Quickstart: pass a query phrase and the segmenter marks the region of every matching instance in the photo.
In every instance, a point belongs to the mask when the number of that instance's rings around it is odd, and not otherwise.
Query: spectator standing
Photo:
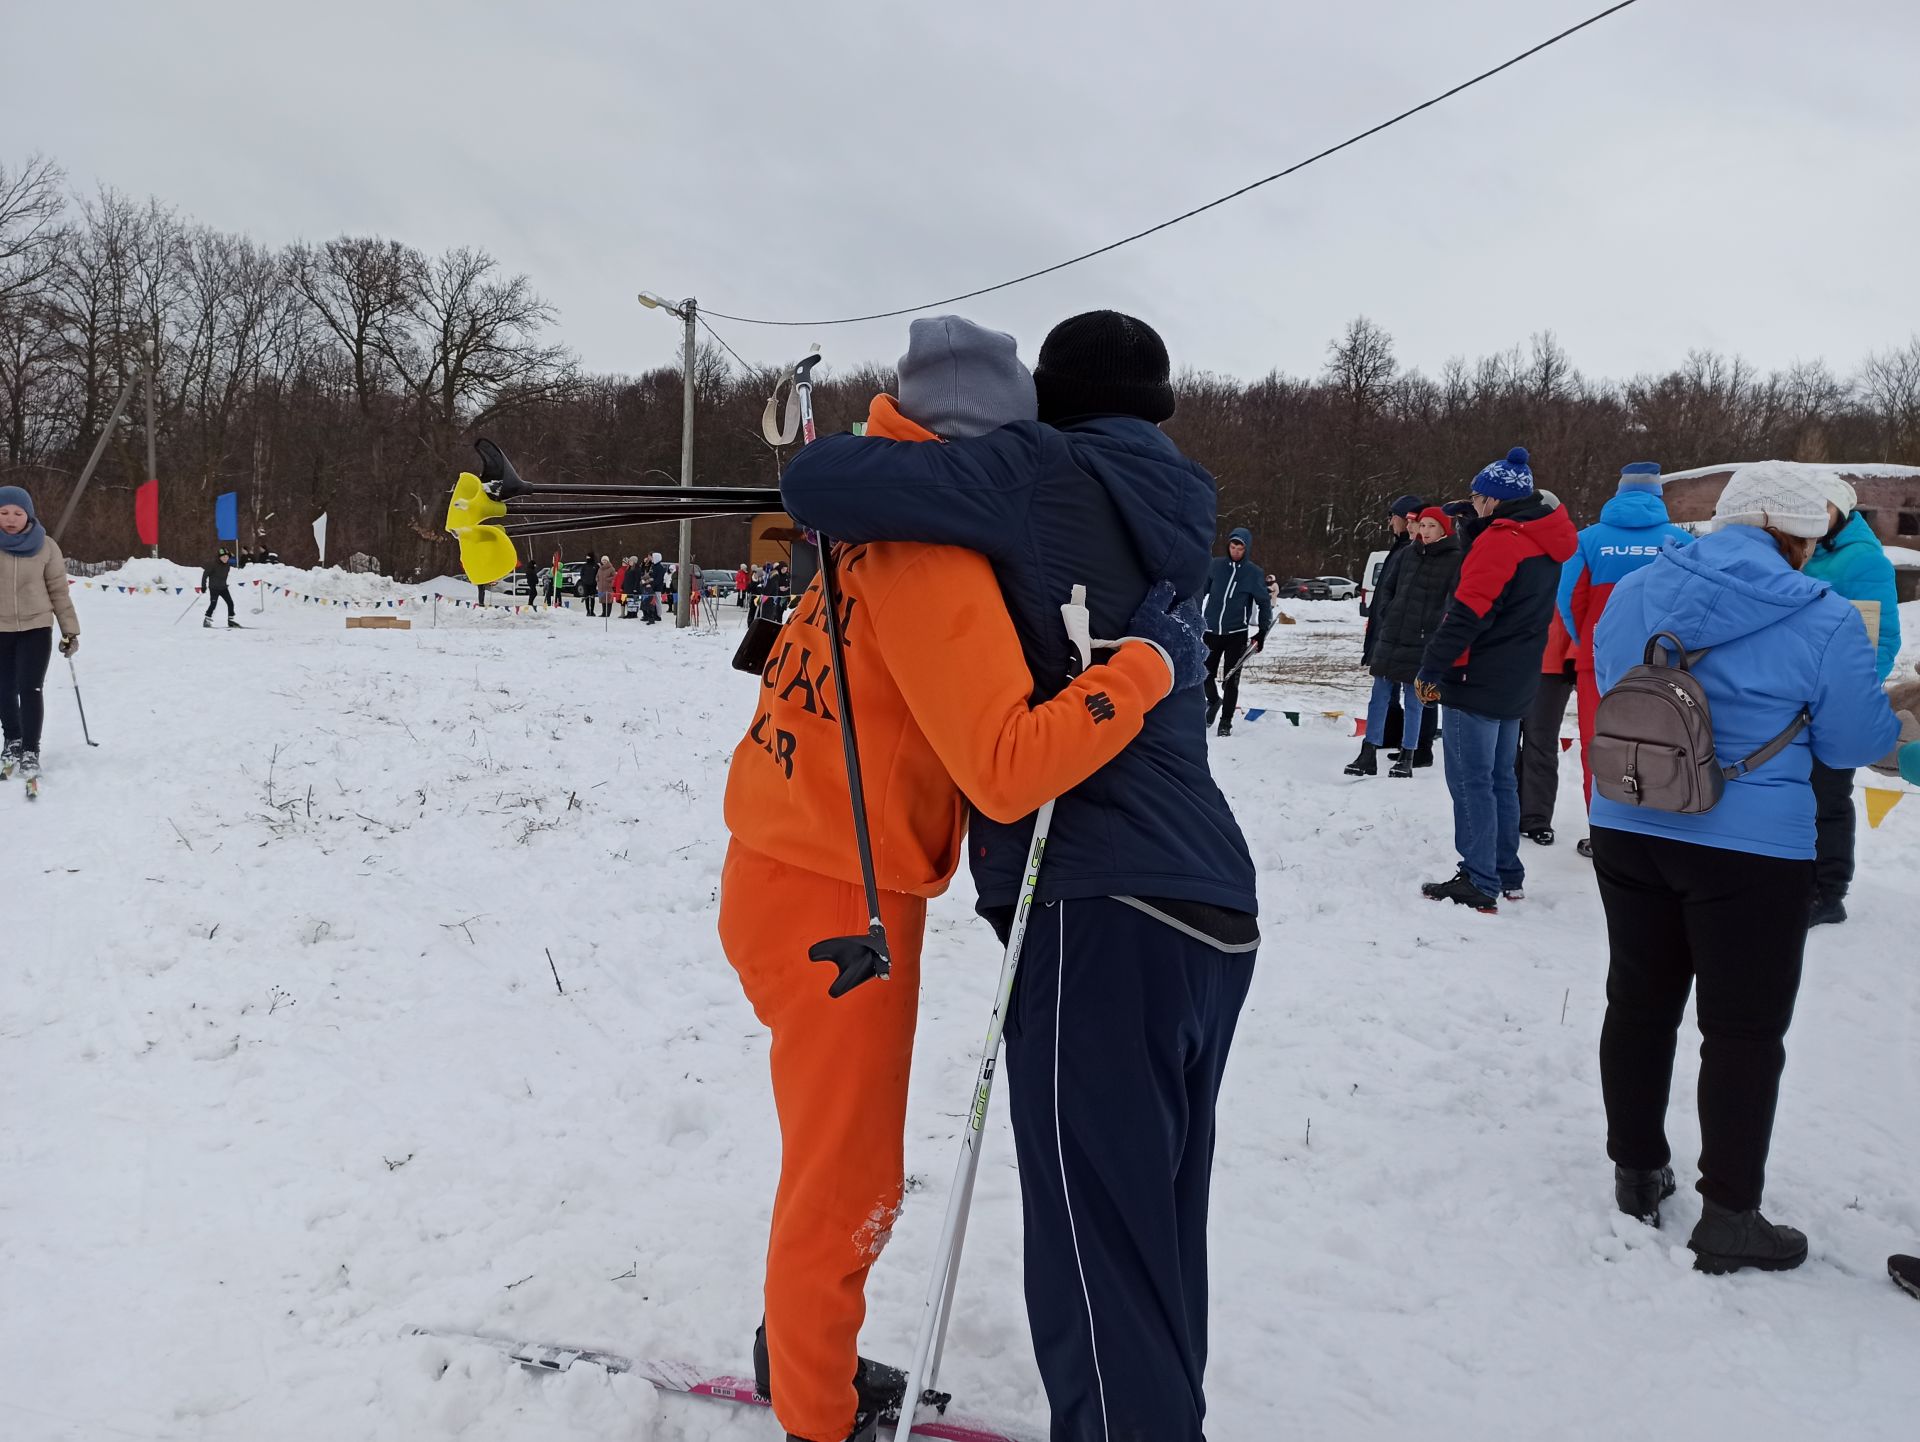
[[[1894,569],[1866,518],[1859,513],[1853,486],[1830,472],[1822,472],[1830,523],[1803,573],[1823,583],[1862,612],[1876,646],[1876,673],[1883,681],[1891,674],[1902,642]],[[1845,901],[1853,878],[1856,822],[1852,768],[1829,767],[1815,756],[1810,782],[1817,802],[1816,897],[1809,924],[1833,924],[1846,921]]]
[[[1377,622],[1371,664],[1373,684],[1368,706],[1365,737],[1358,757],[1344,769],[1349,776],[1377,775],[1377,751],[1384,743],[1389,706],[1396,696],[1402,697],[1403,733],[1419,737],[1424,709],[1415,684],[1429,638],[1440,622],[1458,578],[1462,557],[1450,518],[1436,506],[1420,512],[1411,544],[1375,593],[1369,623]],[[1389,773],[1392,778],[1409,778],[1413,775],[1414,749],[1403,744]]]
[[[1698,1100],[1703,1214],[1689,1241],[1700,1270],[1789,1269],[1806,1259],[1805,1235],[1766,1220],[1760,1208],[1789,1025],[1798,991],[1815,877],[1816,803],[1809,777],[1814,760],[1842,769],[1875,762],[1895,744],[1901,727],[1876,680],[1873,653],[1858,611],[1801,570],[1830,525],[1824,488],[1801,467],[1771,461],[1739,469],[1715,507],[1719,528],[1687,547],[1671,547],[1619,583],[1593,637],[1602,696],[1665,634],[1686,651],[1686,666],[1706,695],[1717,757],[1739,769],[1710,810],[1683,814],[1613,799],[1605,762],[1591,812],[1595,869],[1607,922],[1610,962],[1599,1062],[1619,1209],[1657,1226],[1660,1202],[1676,1189],[1665,1122],[1679,1024],[1693,989],[1702,1039]],[[1748,769],[1745,763],[1785,740],[1782,749]]]
[[[1581,529],[1576,551],[1563,568],[1557,596],[1559,616],[1570,641],[1575,667],[1584,795],[1591,802],[1592,778],[1589,751],[1600,693],[1595,683],[1590,640],[1616,584],[1629,574],[1651,562],[1666,544],[1688,545],[1692,535],[1670,521],[1662,496],[1663,483],[1658,462],[1634,462],[1622,468],[1616,495],[1603,505],[1598,522]]]
[[[748,596],[751,583],[751,573],[747,564],[743,563],[736,569],[734,580],[735,584],[736,608],[744,608],[748,603]]]
[[[610,556],[602,556],[595,569],[593,579],[593,596],[597,599],[602,617],[611,617],[616,572]],[[590,601],[589,614],[593,614]]]
[[[1427,647],[1417,679],[1423,703],[1443,700],[1448,709],[1445,752],[1447,782],[1453,803],[1458,872],[1446,881],[1422,884],[1424,896],[1496,912],[1499,898],[1522,900],[1525,869],[1518,858],[1519,810],[1515,764],[1520,720],[1531,705],[1540,677],[1540,663],[1562,566],[1577,544],[1574,526],[1555,496],[1537,490],[1526,449],[1518,447],[1477,474],[1470,487],[1473,512],[1485,525],[1466,552],[1453,598]]]
[[[1206,630],[1207,661],[1205,725],[1212,725],[1218,716],[1218,736],[1229,736],[1239,689],[1238,667],[1247,654],[1258,652],[1272,623],[1272,601],[1260,569],[1247,559],[1253,534],[1243,526],[1230,532],[1226,556],[1211,559],[1203,608]],[[1217,686],[1223,666],[1226,672],[1224,694]]]
[[[1568,703],[1576,687],[1575,664],[1566,630],[1557,607],[1551,617],[1541,663],[1541,678],[1534,699],[1522,722],[1518,767],[1520,835],[1545,847],[1554,843],[1553,821],[1557,798],[1561,751],[1561,731]]]

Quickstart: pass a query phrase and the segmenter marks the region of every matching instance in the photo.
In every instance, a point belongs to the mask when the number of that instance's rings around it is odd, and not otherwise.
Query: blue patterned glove
[[[1154,586],[1128,623],[1128,632],[1121,640],[1144,640],[1157,646],[1173,673],[1172,691],[1176,692],[1200,686],[1207,670],[1203,619],[1198,596],[1175,603],[1175,591],[1171,582],[1163,580]]]

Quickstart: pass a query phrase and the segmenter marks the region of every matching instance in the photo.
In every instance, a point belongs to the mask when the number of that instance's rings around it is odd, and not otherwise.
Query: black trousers
[[[7,742],[19,742],[24,751],[39,752],[44,718],[43,687],[52,652],[53,628],[44,627],[21,632],[0,632],[0,731]]]
[[[1243,631],[1222,635],[1210,632],[1205,635],[1207,662],[1205,691],[1209,714],[1224,706],[1226,715],[1230,718],[1237,704],[1240,676],[1237,671],[1226,680],[1224,695],[1216,684],[1223,669],[1230,671],[1244,655],[1250,642],[1248,634]]]
[[[1816,800],[1816,887],[1819,893],[1838,898],[1847,895],[1854,873],[1856,814],[1853,799],[1854,769],[1830,769],[1815,759],[1812,764],[1811,782]]]
[[[1701,1063],[1698,1096],[1701,1142],[1699,1191],[1722,1206],[1741,1211],[1760,1205],[1788,1030],[1799,988],[1815,865],[1598,827],[1592,832],[1595,870],[1607,921],[1610,959],[1600,1057],[1610,1158],[1621,1166],[1654,1170],[1672,1159],[1664,1125],[1680,1022],[1696,980]]]
[[[1018,1155],[1024,1223],[1025,1294],[1036,1358],[1051,1407],[1051,1442],[1203,1442],[1204,1376],[1208,1346],[1208,1215],[1217,1100],[1236,1024],[1252,978],[1254,955],[1222,953],[1113,898],[1063,900],[1033,910],[1005,1032],[1010,1117]]]
[[[1525,832],[1551,827],[1556,806],[1560,761],[1560,730],[1576,682],[1570,673],[1543,675],[1533,703],[1523,720],[1518,762],[1521,831]]]
[[[227,607],[229,619],[234,619],[234,603],[229,590],[225,584],[209,588],[207,609],[205,615],[210,619],[213,615],[218,603],[224,600]]]

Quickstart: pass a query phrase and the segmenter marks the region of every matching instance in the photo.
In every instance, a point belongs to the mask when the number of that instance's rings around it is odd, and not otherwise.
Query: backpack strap
[[[1772,740],[1731,767],[1722,768],[1722,776],[1727,780],[1737,779],[1771,760],[1787,748],[1803,729],[1810,725],[1810,713],[1804,706],[1793,721]]]
[[[1643,664],[1675,667],[1687,672],[1704,657],[1710,648],[1689,651],[1675,634],[1663,631],[1654,634],[1646,644],[1643,655]],[[1662,654],[1661,641],[1669,642],[1674,657],[1670,660]]]

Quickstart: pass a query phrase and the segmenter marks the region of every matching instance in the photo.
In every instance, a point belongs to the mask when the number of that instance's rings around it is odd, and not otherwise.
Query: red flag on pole
[[[150,547],[158,546],[159,522],[159,499],[157,479],[150,479],[137,488],[135,498],[135,520],[137,533],[141,544]]]

